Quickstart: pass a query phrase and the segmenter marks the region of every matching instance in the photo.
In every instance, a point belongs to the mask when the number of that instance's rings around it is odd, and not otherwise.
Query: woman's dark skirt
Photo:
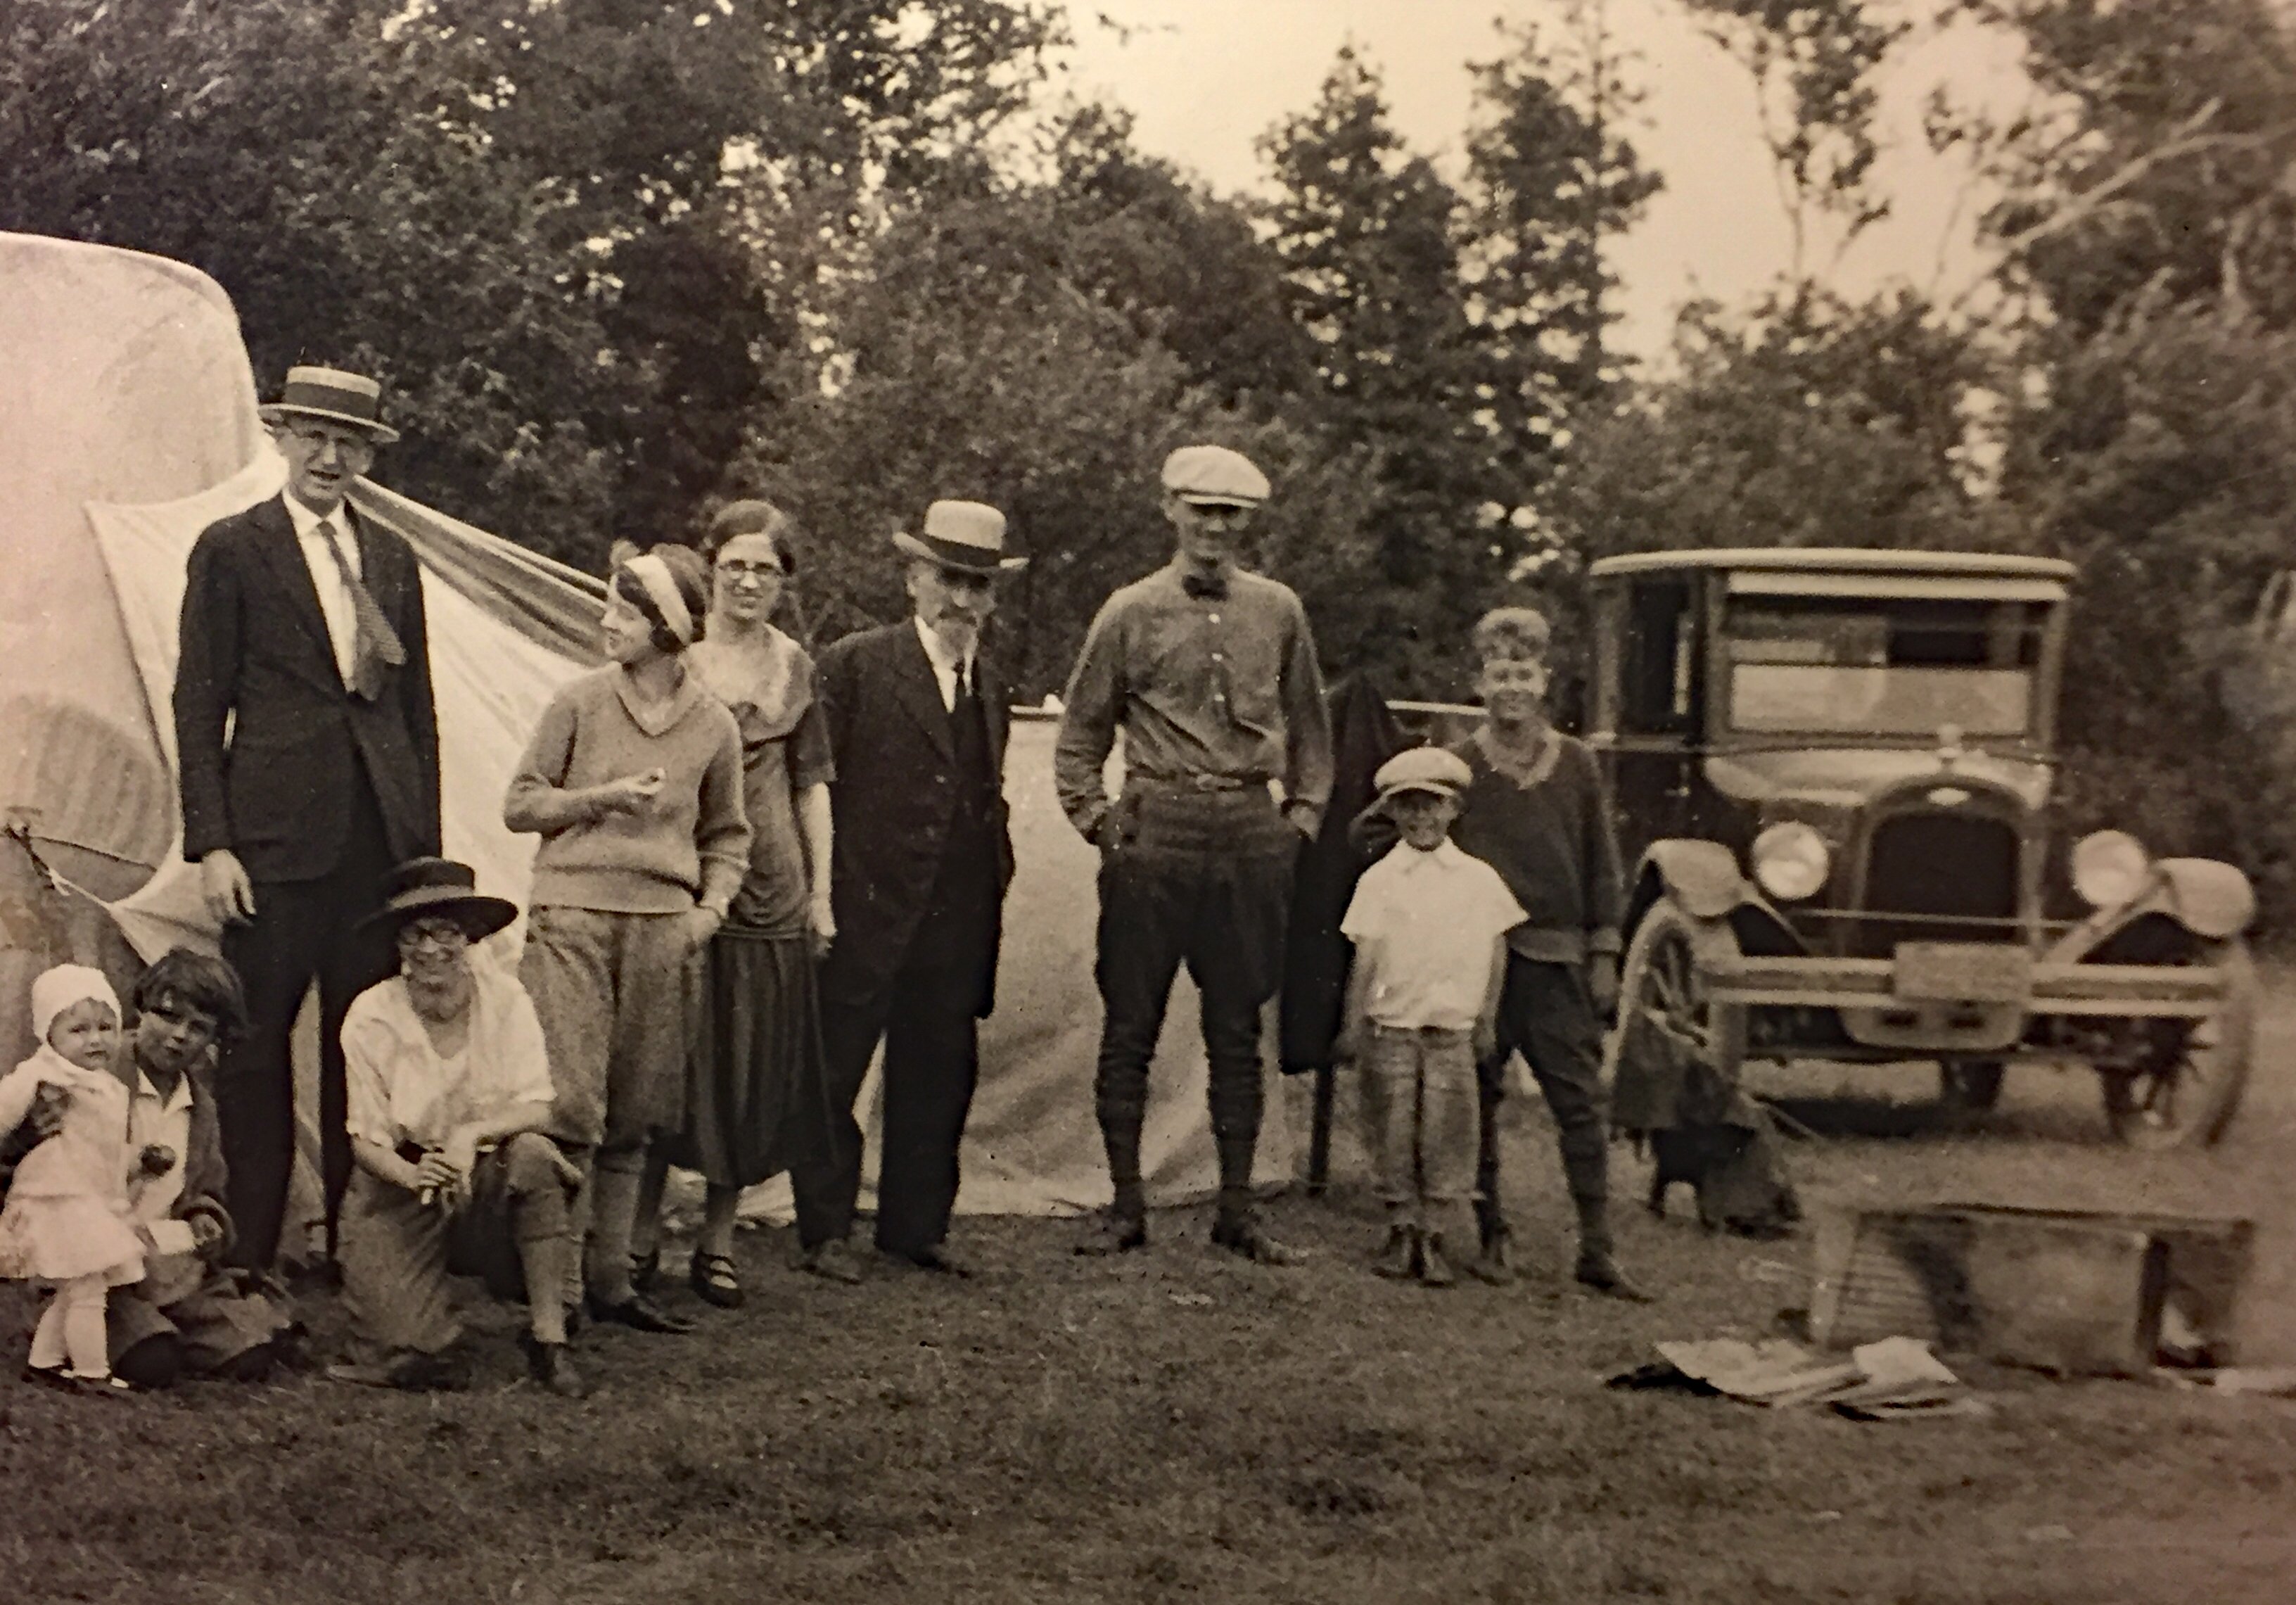
[[[827,1096],[814,964],[808,936],[776,937],[728,928],[711,940],[689,1060],[685,1131],[670,1147],[671,1162],[699,1172],[709,1184],[737,1188],[756,1185],[787,1169],[790,1154],[824,1117]]]

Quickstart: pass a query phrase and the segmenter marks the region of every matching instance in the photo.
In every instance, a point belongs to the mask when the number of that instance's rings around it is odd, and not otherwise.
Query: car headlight
[[[1814,895],[1824,885],[1830,866],[1830,852],[1824,839],[1813,827],[1800,821],[1786,821],[1770,826],[1760,833],[1752,844],[1751,854],[1755,880],[1768,894],[1784,901],[1800,901]]]
[[[2075,891],[2093,908],[2112,908],[2127,902],[2139,892],[2152,868],[2144,846],[2128,833],[2108,829],[2092,833],[2075,844],[2070,856],[2070,876]]]

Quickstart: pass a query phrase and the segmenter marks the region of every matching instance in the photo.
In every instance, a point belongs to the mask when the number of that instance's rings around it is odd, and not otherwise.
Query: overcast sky
[[[1495,19],[1543,21],[1556,13],[1538,0],[1067,0],[1077,43],[1070,67],[1078,91],[1133,110],[1141,144],[1197,172],[1222,191],[1264,189],[1267,180],[1254,142],[1278,119],[1310,106],[1340,48],[1351,38],[1383,74],[1394,120],[1407,141],[1458,170],[1470,111],[1469,62],[1497,54]],[[1760,138],[1751,80],[1699,33],[1672,0],[1610,0],[1610,22],[1622,42],[1645,57],[1636,75],[1651,94],[1641,150],[1668,182],[1644,224],[1618,250],[1627,345],[1647,353],[1663,345],[1675,307],[1699,292],[1741,301],[1781,273],[1790,261],[1791,234]],[[1857,242],[1833,276],[1847,289],[1861,292],[1894,277],[1928,285],[1943,274],[1956,287],[1974,270],[1967,213],[1962,172],[1931,156],[1920,139],[1920,103],[1932,84],[1948,78],[1956,91],[1997,105],[2021,93],[2011,54],[1996,42],[1965,31],[1915,39],[1885,85],[1883,182],[1896,215]],[[1808,253],[1815,268],[1833,254],[1823,241]]]

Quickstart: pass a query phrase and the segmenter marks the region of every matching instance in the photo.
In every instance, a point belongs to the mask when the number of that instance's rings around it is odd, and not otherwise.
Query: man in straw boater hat
[[[1001,779],[1010,712],[1007,681],[980,640],[996,602],[996,578],[1025,566],[1026,559],[1006,555],[1004,515],[980,502],[944,499],[931,504],[917,533],[897,533],[913,617],[840,639],[821,655],[819,677],[832,757],[832,911],[837,934],[819,975],[829,1107],[816,1140],[800,1144],[790,1162],[804,1268],[837,1281],[857,1279],[847,1243],[859,1178],[862,1144],[852,1106],[879,1038],[884,1041],[882,1160],[874,1244],[887,1258],[938,1273],[966,1274],[945,1242],[959,1180],[958,1148],[978,1075],[977,1022],[992,1010],[1004,899],[1013,863]]]
[[[1270,487],[1257,467],[1236,451],[1201,444],[1173,451],[1162,468],[1163,511],[1177,539],[1170,564],[1114,592],[1093,621],[1071,675],[1055,755],[1055,783],[1067,817],[1102,852],[1097,977],[1105,1011],[1095,1096],[1112,1179],[1112,1205],[1076,1249],[1097,1256],[1137,1248],[1147,1241],[1140,1154],[1148,1074],[1177,969],[1185,961],[1199,990],[1221,1188],[1212,1240],[1245,1258],[1277,1265],[1297,1257],[1259,1226],[1250,1189],[1262,1110],[1261,1009],[1281,984],[1293,869],[1300,841],[1316,834],[1332,785],[1332,751],[1322,679],[1305,609],[1289,587],[1236,566],[1238,545]],[[1111,803],[1103,771],[1119,728],[1125,734],[1124,788]]]
[[[346,493],[397,432],[382,424],[378,382],[329,367],[292,367],[278,400],[259,409],[288,464],[282,493],[205,529],[188,559],[174,697],[185,858],[200,864],[205,900],[247,994],[248,1030],[222,1054],[216,1086],[238,1264],[267,1270],[278,1250],[296,1140],[289,1034],[306,991],[317,979],[322,1009],[319,1123],[329,1255],[349,1168],[339,1027],[353,999],[389,972],[388,945],[358,921],[378,907],[392,865],[439,849],[438,741],[418,561],[402,537],[354,514]]]

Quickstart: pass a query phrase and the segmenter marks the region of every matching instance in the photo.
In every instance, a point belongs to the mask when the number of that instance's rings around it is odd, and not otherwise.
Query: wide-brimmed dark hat
[[[258,407],[258,416],[267,424],[282,424],[297,416],[316,417],[359,428],[378,446],[398,440],[398,433],[381,421],[381,384],[372,377],[323,366],[305,366],[290,368],[278,400]]]
[[[382,907],[361,923],[365,926],[386,926],[395,934],[408,919],[442,914],[458,920],[476,941],[503,930],[517,918],[518,909],[510,901],[477,893],[475,871],[469,865],[439,857],[421,857],[403,861],[390,871],[386,883],[386,900]]]

